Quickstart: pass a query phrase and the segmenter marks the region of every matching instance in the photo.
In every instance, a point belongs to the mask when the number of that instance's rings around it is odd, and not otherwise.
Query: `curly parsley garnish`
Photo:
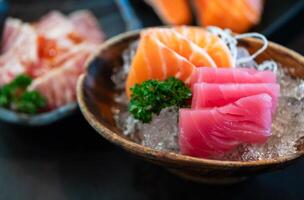
[[[14,80],[0,88],[0,106],[7,108],[9,108],[23,113],[34,114],[38,112],[38,111],[46,106],[46,99],[39,92],[35,91],[26,91],[27,87],[31,84],[32,80],[31,78],[26,75],[18,75]]]
[[[189,101],[192,95],[190,90],[181,80],[171,77],[164,81],[150,80],[146,81],[141,84],[137,84],[131,88],[132,93],[130,102],[128,110],[133,114],[134,118],[146,123],[150,122],[152,119],[152,115],[153,113],[158,115],[163,108],[174,106],[179,107],[185,107],[189,106]]]

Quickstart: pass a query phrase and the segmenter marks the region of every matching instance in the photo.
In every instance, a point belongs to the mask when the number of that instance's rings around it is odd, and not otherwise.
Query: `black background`
[[[239,184],[228,186],[208,186],[183,180],[171,174],[162,168],[142,161],[108,142],[96,133],[86,122],[78,110],[76,114],[58,123],[46,127],[36,128],[21,127],[0,122],[0,199],[7,200],[14,199],[19,200],[54,199],[59,200],[126,199],[222,199],[304,199],[304,159],[284,170],[258,176]],[[78,1],[37,1],[31,0],[23,1],[19,0],[10,2],[9,14],[27,20],[34,20],[48,10],[55,8],[60,9],[65,12],[72,10],[86,7],[92,9],[98,17],[106,33],[111,36],[124,31],[123,21],[114,2],[110,0]],[[304,48],[303,12],[294,15],[301,1],[273,0],[267,0],[263,21],[255,30],[265,33],[269,38],[285,45],[303,54]],[[160,23],[156,16],[150,13],[151,9],[144,5],[141,0],[132,0],[137,14],[145,26],[156,25]]]

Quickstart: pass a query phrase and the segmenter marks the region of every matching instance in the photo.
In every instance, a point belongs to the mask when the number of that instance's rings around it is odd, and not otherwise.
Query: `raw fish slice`
[[[241,98],[248,96],[257,95],[262,93],[266,93],[272,97],[272,111],[275,112],[278,103],[278,99],[280,87],[279,84],[268,83],[246,84],[222,84],[202,83],[194,84],[193,90],[192,109],[198,109],[208,107],[218,107],[223,106],[236,101]]]
[[[37,35],[35,31],[32,26],[26,23],[22,23],[19,19],[8,18],[5,23],[3,36],[2,41],[3,41],[2,50],[3,54],[0,59],[0,66],[8,60],[8,57],[15,57],[19,59],[21,63],[28,64],[32,64],[38,61],[37,46]]]
[[[37,49],[37,45],[36,41],[37,39],[37,35],[32,27],[26,23],[22,23],[19,19],[8,18],[5,22],[3,35],[2,38],[2,53],[3,53],[0,57],[0,87],[4,84],[8,83],[14,79],[18,75],[25,72],[34,64],[38,61]]]
[[[53,61],[53,66],[61,66],[66,62],[73,58],[78,56],[82,53],[87,51],[87,49],[89,49],[93,51],[91,52],[97,51],[98,47],[98,45],[85,43],[81,43],[83,44],[75,45],[75,47],[73,48],[68,50],[63,53],[58,55]]]
[[[173,76],[182,80],[189,85],[190,81],[190,78],[195,67],[204,66],[215,67],[219,66],[217,64],[210,55],[214,55],[208,52],[208,46],[212,46],[211,43],[215,41],[214,37],[217,38],[217,42],[222,40],[206,31],[199,32],[202,34],[197,34],[198,37],[202,37],[205,42],[205,48],[196,44],[194,40],[189,39],[187,34],[183,33],[183,31],[177,31],[178,28],[151,28],[142,32],[138,48],[132,62],[130,72],[129,72],[126,84],[126,92],[129,97],[130,95],[130,88],[136,84],[150,79],[163,80],[172,76]],[[189,31],[197,31],[200,29],[191,29],[189,26]],[[231,57],[230,52],[227,52],[227,57]],[[228,62],[226,66],[232,66]],[[214,39],[210,39],[211,36]]]
[[[0,70],[0,86],[1,86],[12,81],[16,76],[25,72],[25,67],[21,64],[19,60],[14,57],[12,57],[7,60],[6,61],[6,62],[1,65]]]
[[[19,36],[20,30],[22,26],[22,21],[18,19],[11,18],[7,18],[5,21],[4,28],[2,36],[2,43],[1,52],[4,53],[8,51],[13,47],[15,46],[16,40]]]
[[[174,51],[170,48],[166,46],[154,37],[149,35],[143,36],[145,42],[144,47],[144,52],[145,56],[151,59],[144,59],[147,66],[147,70],[149,74],[149,79],[163,80],[168,77],[173,76],[182,80],[186,82],[190,83],[190,78],[194,68],[194,65],[186,58]],[[212,62],[207,54],[202,53],[198,53],[195,55],[202,55],[203,60],[208,60],[205,62]],[[192,48],[185,43],[185,48]],[[138,74],[139,76],[142,74]]]
[[[208,26],[212,25],[213,26],[217,26],[221,28],[228,28],[237,33],[241,33],[246,31],[254,25],[259,23],[261,17],[263,4],[263,0],[231,0],[227,1],[223,0],[194,0],[194,3],[198,19],[201,25]]]
[[[205,49],[210,56],[214,61],[216,63],[217,67],[222,67],[229,68],[233,67],[233,62],[230,51],[225,43],[215,35],[201,28],[196,27],[178,26],[180,27],[175,27],[175,30],[183,35],[197,45],[202,48]],[[204,65],[202,65],[198,67],[202,67]]]
[[[268,94],[261,94],[242,98],[233,103],[220,107],[200,109],[196,110],[188,109],[181,109],[179,116],[179,142],[181,153],[187,155],[206,158],[217,156],[230,151],[237,147],[238,145],[246,143],[249,144],[258,144],[266,142],[271,134],[271,109],[272,105],[271,98]]]
[[[168,77],[174,76],[181,79],[184,78],[185,80],[188,79],[190,83],[189,77],[191,76],[194,66],[188,61],[184,58],[162,44],[158,44],[158,42],[154,38],[148,37],[145,45],[139,45],[135,58],[132,62],[132,67],[128,75],[127,84],[126,82],[127,95],[130,96],[130,92],[129,88],[134,85],[134,82],[140,83],[146,80],[152,79],[152,76],[154,79],[161,80],[165,79]],[[145,60],[144,52],[146,54],[150,54],[152,59],[148,61]],[[142,67],[148,64],[158,66],[158,68],[153,68],[153,70],[148,67]],[[162,54],[162,57],[155,55],[155,49],[157,49],[156,53]],[[150,48],[145,48],[147,46]]]
[[[75,44],[74,38],[77,36],[82,42],[82,38],[79,38],[78,33],[74,32],[75,28],[74,25],[71,20],[60,12],[58,11],[51,11],[40,19],[37,23],[34,23],[34,27],[40,38],[44,38],[44,40],[49,41],[55,42],[58,50],[63,51],[73,48]],[[91,30],[87,30],[88,32]]]
[[[66,104],[76,101],[76,85],[78,77],[84,72],[87,65],[91,60],[96,52],[95,44],[94,46],[84,45],[82,51],[65,62],[64,62],[62,66],[52,70],[48,73],[35,79],[30,86],[28,90],[36,90],[46,97],[48,102],[48,107],[51,109],[57,108]]]
[[[235,140],[231,137],[227,136],[226,137],[216,132],[212,135],[205,134],[201,133],[201,130],[199,126],[192,117],[193,117],[189,109],[181,109],[180,112],[179,127],[180,125],[179,134],[179,142],[180,148],[182,153],[186,154],[186,150],[191,152],[192,151],[196,152],[195,156],[201,157],[205,157],[207,155],[217,154],[221,154],[230,150],[239,144],[239,142]],[[209,124],[208,120],[213,120],[212,116],[204,122]],[[186,126],[185,123],[189,123]],[[188,132],[183,132],[185,130]]]
[[[45,35],[39,35],[38,43],[39,49],[38,48],[39,56],[39,61],[28,70],[29,74],[34,77],[42,76],[46,73],[50,71],[63,65],[67,61],[73,57],[78,55],[85,45],[96,45],[95,48],[103,41],[103,34],[98,24],[97,20],[90,11],[86,10],[80,10],[72,13],[67,17],[57,11],[53,11],[49,13],[40,20],[35,26],[38,32]],[[43,32],[45,30],[52,29],[53,32],[47,34]],[[58,28],[62,29],[64,30],[55,30]],[[58,24],[55,28],[55,24]]]
[[[276,74],[270,71],[258,71],[254,69],[236,68],[227,69],[221,68],[217,69],[205,67],[200,67],[202,68],[196,68],[194,73],[191,79],[191,83],[192,87],[195,83],[202,83],[200,82],[211,83],[276,83]]]
[[[102,32],[97,20],[93,14],[90,11],[86,10],[81,10],[73,12],[69,16],[69,18],[73,24],[74,28],[74,32],[78,33],[79,35],[85,39],[85,41],[96,44],[100,44],[104,40],[104,36],[103,32]]]
[[[80,46],[74,44],[66,38],[66,39],[61,38],[59,39],[51,39],[41,36],[39,36],[37,41],[38,47],[38,52],[39,58],[38,62],[37,62],[29,67],[28,66],[27,74],[34,78],[41,76],[42,76],[49,71],[61,66],[57,63],[58,58],[60,58],[67,53],[72,50],[77,49],[77,46]]]
[[[217,67],[217,65],[212,58],[207,52],[205,48],[201,47],[185,35],[184,35],[180,32],[177,31],[178,28],[168,30],[164,29],[153,30],[151,29],[149,33],[144,36],[149,36],[154,38],[162,44],[170,49],[171,49],[179,55],[185,58],[195,66],[198,67],[198,66],[202,66],[203,63],[207,63],[209,67]],[[205,32],[205,37],[212,37],[213,35],[207,32],[206,34]],[[211,35],[206,35],[209,34]]]
[[[182,25],[189,24],[191,21],[191,12],[188,0],[173,0],[175,1],[169,0],[146,0],[154,9],[157,13],[164,23],[174,25]]]
[[[73,32],[74,28],[73,24],[69,20],[68,18],[58,11],[51,11],[40,19],[34,26],[36,30],[39,35],[42,35],[48,38],[53,39],[61,38],[67,35],[72,32]]]

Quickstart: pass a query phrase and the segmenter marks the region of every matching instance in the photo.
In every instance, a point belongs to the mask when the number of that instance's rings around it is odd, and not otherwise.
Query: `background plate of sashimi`
[[[110,1],[68,1],[64,2],[60,1],[52,1],[48,2],[40,1],[13,1],[12,5],[3,1],[2,6],[1,25],[3,30],[5,25],[6,16],[20,19],[24,22],[36,22],[51,11],[53,10],[57,10],[67,15],[74,11],[86,9],[92,12],[98,21],[98,25],[101,27],[101,31],[104,35],[104,39],[125,31],[131,28],[129,23],[128,25],[119,12],[117,6],[113,6],[114,2]],[[19,113],[4,108],[0,108],[0,119],[7,122],[18,124],[34,126],[45,125],[55,122],[75,112],[77,108],[76,98],[71,97],[76,101],[68,103],[62,103],[62,105],[55,107],[49,111],[37,114],[31,115]],[[60,79],[64,79],[68,74],[61,73],[57,78],[60,83]],[[42,85],[47,85],[52,89],[54,83],[45,81]],[[53,97],[58,99],[58,94],[56,98],[56,92],[53,92]],[[62,92],[60,96],[64,98],[65,92]],[[98,44],[92,48],[98,49]],[[5,10],[13,5],[12,9]],[[60,85],[64,87],[64,84]],[[48,90],[46,88],[42,90]]]
[[[128,1],[120,0],[105,0],[101,1],[95,0],[90,1],[80,0],[62,1],[56,0],[52,1],[20,0],[10,1],[11,4],[3,2],[0,12],[2,13],[0,16],[2,28],[5,20],[5,16],[9,16],[20,19],[26,22],[32,22],[36,21],[52,10],[59,10],[64,14],[68,14],[74,11],[82,9],[88,9],[94,14],[107,38],[111,37],[127,30],[139,28],[143,25],[146,26],[152,26],[161,24],[159,19],[149,6],[148,6],[142,1],[131,0],[130,2],[140,19],[134,18],[133,14],[128,8]],[[282,41],[285,43],[292,38],[292,34],[289,31],[291,26],[295,26],[297,18],[296,17],[300,12],[299,8],[303,7],[300,1],[281,1],[279,7],[273,7],[274,0],[270,0],[266,2],[262,20],[260,24],[254,28],[254,31],[262,32],[264,34],[274,41]],[[27,125],[44,125],[52,123],[74,113],[77,109],[77,102],[64,105],[45,113],[38,114],[30,116],[25,114],[20,114],[6,109],[0,108],[0,118],[1,120],[13,123]],[[112,6],[116,3],[120,2],[119,6]],[[290,21],[295,21],[292,24],[286,23]]]

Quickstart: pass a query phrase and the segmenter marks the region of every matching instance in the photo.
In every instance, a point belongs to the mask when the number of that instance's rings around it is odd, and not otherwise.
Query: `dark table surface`
[[[171,174],[164,169],[139,159],[111,144],[96,133],[86,122],[79,111],[76,114],[58,123],[46,127],[36,128],[20,127],[0,122],[0,199],[7,200],[13,199],[20,200],[55,200],[128,199],[212,199],[220,198],[233,199],[304,199],[304,159],[283,170],[258,176],[236,185],[224,186],[209,186],[183,180]],[[10,15],[21,17],[30,20],[42,14],[48,9],[59,8],[64,11],[69,11],[77,2],[77,6],[72,9],[90,6],[97,13],[101,8],[107,16],[100,19],[103,27],[110,36],[122,31],[123,27],[118,25],[122,20],[113,2],[109,0],[79,1],[58,1],[45,5],[44,1],[39,1],[35,4],[30,0],[25,2],[20,0],[12,3],[9,11]],[[272,22],[279,19],[299,1],[280,1],[268,0],[274,5],[267,3],[265,13],[265,18],[257,31],[265,32],[269,37],[302,54],[304,53],[304,36],[303,23],[294,28],[294,24],[282,22],[271,28]],[[156,16],[147,12],[149,8],[135,0],[134,4],[138,15],[145,26],[156,25],[160,23]],[[293,29],[295,30],[288,36],[277,32]],[[295,19],[304,22],[302,14]],[[115,20],[116,26],[110,26]],[[96,6],[96,1],[100,7]]]

